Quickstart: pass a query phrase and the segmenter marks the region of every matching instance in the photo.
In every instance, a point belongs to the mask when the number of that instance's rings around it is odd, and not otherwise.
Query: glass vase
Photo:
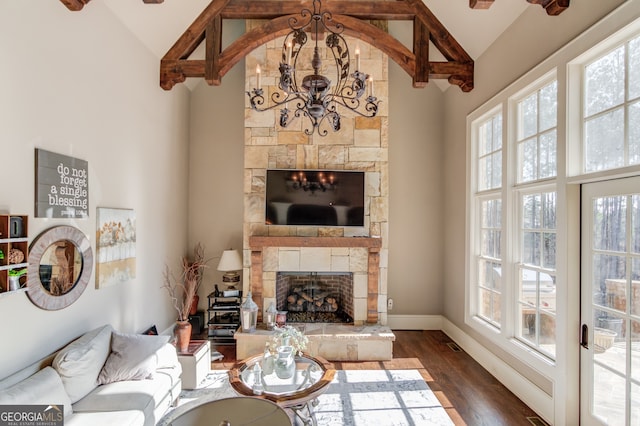
[[[274,371],[277,377],[281,379],[288,379],[294,376],[296,365],[295,364],[293,346],[279,346],[277,349],[277,356],[274,363]]]

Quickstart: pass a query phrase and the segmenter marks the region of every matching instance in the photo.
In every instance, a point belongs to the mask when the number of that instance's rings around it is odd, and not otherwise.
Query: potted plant
[[[308,337],[304,333],[294,326],[287,325],[282,327],[275,327],[274,332],[269,343],[270,350],[275,353],[280,346],[291,346],[293,350],[294,354],[302,355],[303,351],[306,349],[308,342]]]
[[[182,274],[178,277],[174,276],[169,267],[165,264],[164,277],[164,283],[163,287],[166,288],[174,308],[177,313],[176,325],[174,329],[176,337],[176,346],[179,352],[186,352],[190,341],[191,331],[191,325],[188,320],[190,312],[200,284],[202,279],[203,270],[207,262],[204,257],[204,246],[200,243],[195,244],[193,260],[189,261],[186,257],[182,257]]]

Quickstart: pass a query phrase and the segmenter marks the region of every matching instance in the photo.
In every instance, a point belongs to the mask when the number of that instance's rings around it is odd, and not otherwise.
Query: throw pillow
[[[51,367],[46,367],[24,380],[0,392],[0,405],[58,405],[63,406],[64,417],[72,414],[72,410],[71,401],[65,390],[61,379],[57,372]]]
[[[72,403],[76,402],[85,396],[97,386],[97,378],[109,354],[112,328],[109,324],[88,332],[74,341],[58,352],[53,361],[53,366],[60,376]]]
[[[157,351],[157,368],[181,368],[177,355],[176,347],[172,343],[167,343]]]
[[[98,379],[98,384],[106,384],[119,381],[152,379],[159,363],[157,353],[169,340],[169,336],[159,336],[132,334],[124,334],[113,331],[111,347],[111,352],[100,373]]]

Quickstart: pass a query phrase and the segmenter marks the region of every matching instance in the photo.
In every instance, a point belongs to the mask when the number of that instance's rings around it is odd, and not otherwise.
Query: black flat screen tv
[[[294,170],[268,169],[266,177],[265,220],[266,225],[325,226],[353,226],[360,227],[364,226],[365,173],[360,171],[312,170]]]

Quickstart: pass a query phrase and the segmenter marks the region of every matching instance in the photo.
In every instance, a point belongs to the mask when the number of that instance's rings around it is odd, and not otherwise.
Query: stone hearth
[[[358,326],[327,324],[295,324],[303,329],[305,334],[310,339],[306,352],[312,356],[319,356],[330,361],[381,361],[390,360],[394,357],[392,352],[395,335],[388,327],[376,325],[370,326]],[[236,344],[236,359],[245,359],[251,356],[263,353],[265,346],[272,333],[263,327],[252,333],[244,333],[240,330],[235,334]]]

